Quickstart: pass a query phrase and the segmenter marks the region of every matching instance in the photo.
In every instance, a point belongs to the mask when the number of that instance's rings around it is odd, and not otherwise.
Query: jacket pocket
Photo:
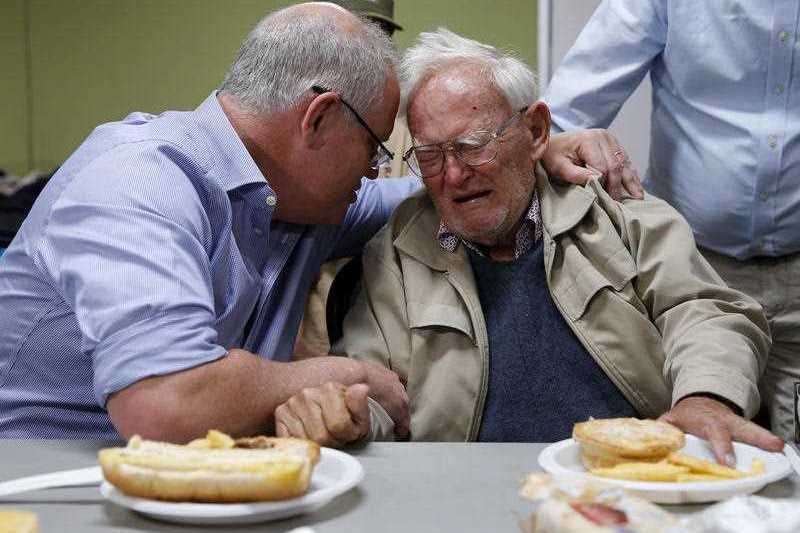
[[[428,328],[437,327],[453,329],[457,330],[467,335],[474,343],[475,337],[471,321],[463,308],[450,305],[434,304],[429,303],[409,302],[407,306],[409,317],[408,317],[410,328]]]
[[[569,249],[566,253],[572,256],[563,260],[577,267],[569,270],[576,273],[572,276],[560,277],[559,275],[553,276],[553,293],[561,303],[565,312],[571,320],[576,321],[583,316],[590,302],[598,292],[604,288],[609,288],[619,293],[637,275],[637,268],[627,249],[621,246],[606,259],[596,264],[583,255],[576,249]]]

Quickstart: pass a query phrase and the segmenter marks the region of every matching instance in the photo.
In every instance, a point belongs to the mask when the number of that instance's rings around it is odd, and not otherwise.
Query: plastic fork
[[[102,482],[103,478],[102,472],[99,466],[85,468],[61,471],[38,475],[30,476],[2,482],[0,482],[0,497],[36,490],[54,488],[93,485],[98,485]]]

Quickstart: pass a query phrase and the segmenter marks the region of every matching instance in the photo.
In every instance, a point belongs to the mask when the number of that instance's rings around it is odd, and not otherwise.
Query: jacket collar
[[[561,182],[552,182],[542,166],[537,164],[535,171],[536,181],[536,186],[539,192],[542,221],[544,232],[553,238],[572,229],[581,221],[597,198],[598,188],[603,189],[600,180],[592,179],[584,186],[571,185]]]
[[[398,249],[434,270],[445,271],[459,270],[468,265],[468,258],[463,244],[459,245],[454,253],[446,252],[441,249],[437,240],[440,219],[425,189],[416,193],[410,201],[418,206],[405,222],[400,222],[394,244]],[[570,230],[581,221],[597,198],[597,188],[602,186],[598,180],[591,180],[584,186],[563,185],[559,183],[552,183],[541,165],[537,165],[535,172],[541,210],[541,218],[544,234],[552,238]]]

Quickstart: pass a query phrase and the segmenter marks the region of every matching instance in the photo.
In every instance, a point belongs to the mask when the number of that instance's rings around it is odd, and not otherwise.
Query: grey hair
[[[402,98],[400,108],[401,114],[406,115],[408,105],[422,81],[436,72],[456,64],[471,64],[481,66],[487,77],[505,97],[513,110],[528,106],[538,97],[538,86],[536,77],[527,65],[513,55],[486,44],[456,34],[444,28],[440,28],[433,32],[424,32],[419,35],[416,44],[404,52],[400,70]]]
[[[355,29],[346,28],[333,17],[323,12],[289,8],[268,15],[254,28],[241,45],[238,56],[224,79],[221,89],[234,96],[245,109],[255,112],[284,112],[296,106],[305,98],[310,96],[309,89],[315,84],[340,93],[359,111],[366,112],[382,104],[384,86],[390,74],[396,69],[397,53],[393,43],[377,25],[355,15],[361,22]]]

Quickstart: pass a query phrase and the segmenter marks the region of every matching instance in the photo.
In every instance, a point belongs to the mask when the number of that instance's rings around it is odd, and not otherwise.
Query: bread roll
[[[0,510],[0,533],[37,533],[38,529],[38,523],[37,516],[32,513],[8,509]]]
[[[591,419],[586,422],[574,424],[573,438],[580,443],[582,462],[587,469],[610,467],[620,463],[631,462],[657,462],[663,459],[671,452],[679,450],[686,443],[683,431],[667,423],[654,420],[629,418],[617,418],[613,419]]]
[[[126,447],[104,449],[99,452],[99,459],[105,479],[125,493],[133,496],[170,501],[220,503],[284,500],[304,494],[308,489],[313,469],[319,460],[319,447],[316,443],[302,439],[288,438],[258,437],[236,441],[219,432],[212,431],[207,438],[194,441],[187,446],[144,440],[135,435]]]

